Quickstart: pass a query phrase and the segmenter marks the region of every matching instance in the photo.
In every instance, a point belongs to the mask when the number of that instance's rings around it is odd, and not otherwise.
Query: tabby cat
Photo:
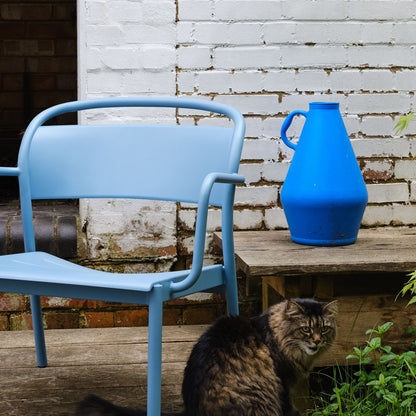
[[[301,414],[295,409],[290,396],[293,387],[298,381],[307,377],[317,357],[329,347],[334,340],[336,331],[335,317],[337,309],[336,301],[324,303],[309,299],[292,299],[276,304],[259,316],[250,319],[239,316],[231,316],[220,318],[202,335],[192,351],[185,370],[182,390],[184,405],[184,416],[297,416]],[[76,416],[137,416],[146,415],[146,410],[121,408],[95,396],[88,396],[79,406]]]

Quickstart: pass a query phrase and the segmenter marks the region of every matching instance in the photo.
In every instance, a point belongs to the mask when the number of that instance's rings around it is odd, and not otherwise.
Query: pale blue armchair
[[[235,186],[244,182],[244,178],[237,173],[242,149],[245,127],[244,119],[238,111],[228,106],[205,100],[158,97],[131,97],[87,100],[66,103],[49,108],[35,117],[26,130],[20,148],[17,167],[0,167],[0,175],[17,176],[19,181],[25,253],[0,256],[0,291],[30,294],[38,367],[48,366],[43,329],[40,295],[147,304],[149,308],[148,398],[148,415],[160,415],[161,375],[161,353],[163,302],[199,291],[226,293],[229,314],[238,314],[238,305],[233,240],[233,210]],[[63,198],[137,198],[198,203],[192,266],[190,270],[148,274],[116,274],[90,269],[36,250],[32,217],[32,200]],[[226,116],[232,120],[232,127],[216,127],[144,124],[43,126],[46,121],[63,113],[111,107],[169,107],[201,110]],[[203,262],[208,205],[222,207],[223,263],[204,267]]]

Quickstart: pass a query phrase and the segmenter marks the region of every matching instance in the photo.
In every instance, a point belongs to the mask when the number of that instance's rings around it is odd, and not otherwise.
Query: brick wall
[[[13,166],[16,162],[21,134],[31,119],[42,110],[52,105],[76,98],[77,83],[76,8],[76,0],[3,0],[0,5],[0,161],[2,165]],[[17,198],[17,181],[13,178],[0,178],[0,190],[2,197]],[[64,122],[72,122],[77,119],[72,115],[60,121]]]
[[[416,222],[415,190],[415,162],[411,157],[416,151],[414,140],[415,125],[406,137],[393,137],[393,128],[398,115],[414,110],[416,82],[414,76],[416,57],[414,46],[416,39],[415,2],[408,1],[242,1],[199,2],[197,7],[193,0],[181,0],[178,5],[178,48],[177,89],[180,94],[210,96],[213,100],[230,104],[240,109],[246,117],[248,129],[241,170],[247,179],[247,185],[237,191],[238,211],[235,224],[241,229],[262,227],[266,229],[284,227],[286,223],[279,201],[279,191],[289,165],[291,153],[279,139],[279,132],[284,117],[291,111],[297,109],[307,110],[309,101],[339,101],[346,125],[368,186],[369,202],[363,221],[363,225],[413,224]],[[300,119],[291,133],[298,137],[301,128]]]
[[[72,0],[3,0],[0,6],[0,78],[2,87],[0,121],[2,130],[5,126],[11,129],[19,131],[23,130],[31,118],[46,107],[57,103],[74,99],[76,95],[76,58],[77,54],[76,39],[76,2]]]
[[[399,115],[415,109],[415,78],[416,4],[412,1],[250,1],[230,0],[214,1],[176,0],[107,2],[86,0],[80,14],[81,39],[80,60],[80,94],[82,98],[111,95],[157,94],[199,97],[233,105],[246,116],[247,131],[240,171],[247,177],[246,185],[237,189],[235,219],[236,229],[273,229],[287,226],[278,196],[293,154],[280,140],[279,131],[285,116],[295,109],[307,110],[310,101],[339,101],[344,120],[368,186],[369,202],[363,221],[363,226],[411,224],[416,222],[416,163],[411,156],[416,152],[415,125],[402,137],[393,137],[393,127]],[[84,201],[82,219],[88,222],[87,239],[89,256],[99,261],[123,257],[131,259],[130,254],[142,247],[134,237],[143,233],[138,222],[120,230],[121,222],[104,213],[96,201]],[[186,263],[192,248],[192,238],[189,232],[195,221],[194,206],[170,206],[165,217],[169,225],[168,233],[154,244],[169,248],[176,241],[176,250],[169,250],[162,263],[151,263],[153,267],[173,267]],[[218,124],[222,121],[186,112],[176,114],[165,112],[155,115],[161,121],[169,120],[183,124]],[[111,230],[122,231],[116,239],[123,240],[122,235],[131,235],[127,249],[112,254],[106,236]],[[220,227],[219,211],[212,210],[209,223],[210,231]],[[124,206],[124,215],[133,218],[144,215],[133,206]],[[290,133],[296,139],[301,130],[301,120],[296,120]],[[156,207],[156,213],[146,213],[154,220],[159,215]],[[147,261],[134,267],[149,267]],[[207,262],[213,253],[208,249]]]
[[[279,201],[279,191],[287,171],[292,154],[279,139],[280,128],[285,116],[294,109],[307,109],[309,101],[339,101],[344,119],[368,186],[369,202],[363,225],[412,224],[416,223],[415,188],[416,161],[411,158],[416,151],[414,126],[402,137],[393,137],[393,127],[399,115],[414,109],[416,101],[414,93],[416,83],[413,71],[416,64],[414,45],[416,40],[416,4],[412,1],[247,1],[233,0],[211,1],[182,0],[105,2],[87,0],[80,19],[85,30],[81,51],[81,97],[91,97],[104,95],[159,94],[201,97],[233,105],[245,114],[247,125],[247,137],[243,152],[241,171],[247,178],[247,185],[238,189],[236,223],[238,229],[276,228],[285,227],[286,223]],[[205,123],[213,121],[183,113],[178,118],[178,123]],[[190,221],[191,212],[179,210],[180,221]],[[292,130],[293,137],[298,136],[302,125],[299,119]],[[213,215],[212,228],[218,227],[217,215]]]
[[[368,187],[369,201],[363,220],[363,226],[416,224],[416,162],[411,156],[416,152],[415,125],[409,129],[406,136],[393,137],[393,128],[399,116],[415,109],[415,79],[416,3],[412,1],[248,1],[232,0],[214,1],[176,0],[107,3],[87,0],[80,16],[81,26],[85,29],[80,54],[80,93],[83,98],[106,95],[157,94],[199,97],[233,105],[246,116],[247,131],[240,171],[247,177],[246,185],[238,188],[236,198],[235,225],[238,230],[284,228],[288,226],[278,197],[293,154],[280,140],[279,133],[285,115],[296,109],[307,110],[310,101],[339,101],[343,117]],[[195,221],[194,206],[172,207],[170,230],[163,245],[171,246],[171,237],[178,240],[176,251],[165,258],[165,267],[185,262],[192,250],[192,238],[188,233]],[[100,208],[95,209],[94,202],[85,201],[89,214],[83,217],[98,227],[86,238],[90,243],[105,240],[106,233],[117,228],[110,218],[103,222]],[[176,118],[177,123],[202,124],[221,122],[182,111]],[[215,231],[220,225],[219,212],[212,210],[208,228]],[[296,120],[290,132],[295,140],[302,128],[301,120]],[[137,215],[132,209],[126,208],[125,214]],[[177,223],[172,219],[176,209]],[[143,231],[135,229],[133,235]],[[113,255],[107,251],[107,259]]]
[[[112,95],[139,95],[143,94],[189,96],[203,98],[233,105],[246,116],[247,130],[240,172],[246,176],[246,185],[238,188],[236,198],[235,225],[238,230],[286,228],[286,222],[278,196],[293,154],[279,139],[280,128],[286,115],[296,109],[307,110],[310,101],[339,101],[343,117],[368,187],[369,203],[363,221],[363,226],[416,224],[416,162],[412,156],[416,151],[416,124],[409,129],[406,136],[393,137],[393,126],[401,114],[416,110],[415,87],[416,2],[409,0],[369,1],[345,0],[289,0],[285,1],[249,0],[126,0],[120,1],[80,0],[78,4],[79,98],[88,98]],[[191,205],[159,204],[85,200],[80,203],[81,226],[84,231],[82,259],[95,267],[124,271],[153,271],[180,267],[188,263],[192,248],[191,229],[195,221],[195,207]],[[146,313],[115,305],[89,304],[84,308],[63,302],[58,305],[63,313],[78,313],[73,319],[82,326],[142,323]],[[151,112],[111,112],[83,115],[82,123],[100,122],[104,117],[120,123],[123,119],[190,124],[219,124],[223,121],[184,111],[159,110]],[[195,299],[168,305],[171,322],[209,321],[224,310],[219,299],[207,298],[191,314],[189,307],[196,308]],[[220,226],[219,211],[211,210],[208,229],[215,230]],[[295,140],[302,128],[301,119],[295,121],[290,133]],[[27,307],[24,301],[12,297],[9,302],[19,308]],[[155,238],[162,220],[166,228],[160,238]],[[207,263],[213,256],[208,235]],[[45,310],[55,312],[53,301]],[[121,209],[122,215],[115,216],[113,208]],[[256,304],[249,299],[246,308]]]

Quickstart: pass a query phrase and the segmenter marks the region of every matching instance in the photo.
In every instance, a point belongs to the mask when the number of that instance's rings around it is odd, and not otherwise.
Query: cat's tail
[[[128,408],[117,406],[97,396],[93,395],[88,395],[90,396],[85,397],[83,401],[79,403],[76,411],[75,416],[146,416],[147,414],[146,410],[138,408],[136,409]],[[180,416],[180,413],[162,413],[162,416]]]

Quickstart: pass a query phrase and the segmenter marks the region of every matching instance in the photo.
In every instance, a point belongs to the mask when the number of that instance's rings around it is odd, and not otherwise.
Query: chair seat
[[[85,298],[87,295],[89,299],[119,301],[127,302],[126,295],[130,292],[132,300],[130,301],[148,303],[146,297],[156,284],[166,285],[172,281],[179,281],[188,276],[190,270],[158,273],[111,273],[97,270],[75,264],[44,252],[31,252],[0,256],[0,276],[2,284],[2,290],[17,293],[39,294],[53,296]],[[212,277],[221,276],[222,265],[215,265],[203,269],[201,275],[207,274],[205,284],[207,288],[213,286]],[[223,283],[221,279],[214,285]],[[206,283],[208,277],[212,280]]]

